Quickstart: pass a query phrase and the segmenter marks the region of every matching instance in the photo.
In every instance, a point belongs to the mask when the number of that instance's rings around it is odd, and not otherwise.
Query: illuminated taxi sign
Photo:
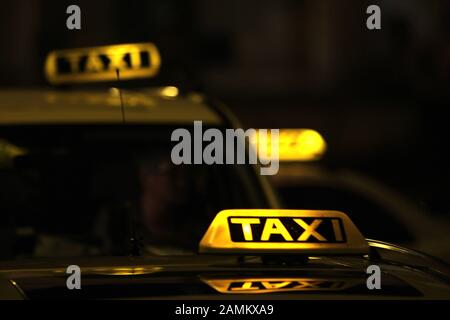
[[[310,129],[280,129],[278,138],[271,137],[270,134],[264,135],[260,135],[257,133],[250,139],[251,143],[260,150],[260,154],[265,155],[266,158],[270,158],[271,143],[278,143],[279,161],[312,161],[321,159],[325,152],[327,147],[325,140],[317,131]]]
[[[200,253],[220,253],[243,254],[274,253],[300,253],[313,255],[318,254],[330,255],[337,254],[368,254],[368,244],[359,231],[346,214],[336,211],[260,209],[244,209],[242,210],[225,210],[218,213],[200,242],[199,249]]]
[[[259,294],[272,293],[295,292],[335,291],[341,291],[357,285],[359,281],[348,279],[336,279],[314,278],[288,277],[250,277],[246,278],[224,279],[205,278],[201,278],[202,281],[220,293],[233,294]]]
[[[51,52],[47,57],[45,65],[45,73],[49,82],[53,84],[75,83],[108,81],[117,81],[116,69],[120,70],[120,79],[123,80],[147,78],[155,76],[158,72],[161,64],[159,52],[154,44],[150,43],[140,43],[138,44],[126,44],[94,47],[73,49],[60,50]]]

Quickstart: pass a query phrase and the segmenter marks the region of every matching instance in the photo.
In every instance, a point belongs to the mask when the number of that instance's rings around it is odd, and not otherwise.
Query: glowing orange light
[[[278,139],[271,137],[270,132],[266,135],[260,135],[257,133],[250,139],[251,143],[260,150],[260,154],[265,156],[265,158],[271,158],[270,152],[272,143],[278,143],[279,159],[281,161],[312,161],[321,159],[326,151],[326,143],[324,139],[317,131],[310,129],[280,129]]]

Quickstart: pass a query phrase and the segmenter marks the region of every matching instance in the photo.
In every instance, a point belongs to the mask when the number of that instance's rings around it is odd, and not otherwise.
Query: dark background
[[[448,119],[446,110],[449,106],[450,62],[450,2],[446,0],[396,0],[382,1],[342,0],[238,0],[216,1],[206,0],[188,1],[180,0],[132,1],[71,1],[13,0],[1,2],[0,21],[0,86],[47,86],[41,69],[48,50],[64,48],[144,41],[154,41],[160,49],[163,61],[161,78],[167,83],[201,90],[218,97],[230,105],[248,127],[307,127],[319,130],[328,141],[329,149],[325,162],[330,166],[350,168],[376,178],[400,191],[421,207],[437,215],[447,215],[450,207],[448,199],[449,182]],[[66,28],[66,7],[71,4],[80,5],[82,13],[82,30],[72,32]],[[382,12],[382,30],[366,29],[366,7],[371,4],[380,5]]]

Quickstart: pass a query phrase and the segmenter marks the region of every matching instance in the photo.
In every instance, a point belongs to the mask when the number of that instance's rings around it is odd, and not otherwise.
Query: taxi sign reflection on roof
[[[151,43],[136,43],[83,48],[60,50],[50,52],[47,57],[45,65],[45,73],[48,81],[52,84],[77,83],[107,81],[113,81],[117,80],[116,70],[120,70],[120,79],[125,80],[147,78],[153,77],[158,73],[161,62],[159,52],[155,45]]]
[[[220,293],[233,294],[260,294],[273,293],[296,292],[327,291],[341,291],[357,285],[361,283],[361,280],[358,280],[346,278],[341,279],[333,278],[283,277],[263,277],[258,277],[219,278],[209,277],[201,277],[201,280]]]
[[[240,209],[238,210],[223,210],[217,214],[201,241],[199,247],[200,253],[260,254],[278,254],[289,253],[317,255],[359,254],[363,255],[368,253],[368,244],[359,231],[346,214],[336,211],[300,210],[254,209]]]

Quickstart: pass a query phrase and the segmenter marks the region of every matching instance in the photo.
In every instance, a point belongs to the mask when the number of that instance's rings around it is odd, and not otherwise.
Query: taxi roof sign
[[[357,228],[345,213],[336,211],[301,210],[265,209],[240,209],[236,210],[224,210],[218,213],[207,230],[199,245],[200,253],[256,254],[281,254],[290,253],[310,255],[362,255],[370,253],[368,243]]]
[[[320,160],[325,153],[327,148],[326,141],[320,133],[312,129],[301,129],[288,128],[284,129],[279,129],[279,133],[278,138],[272,137],[269,132],[267,135],[260,135],[259,131],[252,136],[250,140],[253,146],[258,148],[260,150],[260,154],[269,159],[271,158],[270,150],[272,150],[271,145],[273,143],[278,143],[278,154],[279,161],[311,161]]]
[[[113,81],[117,80],[116,70],[120,70],[120,79],[124,80],[148,78],[153,77],[158,73],[161,62],[159,51],[155,45],[151,43],[137,43],[135,44],[124,44],[83,48],[59,50],[50,52],[46,58],[45,67],[45,74],[48,81],[52,84],[81,83],[90,82]]]

